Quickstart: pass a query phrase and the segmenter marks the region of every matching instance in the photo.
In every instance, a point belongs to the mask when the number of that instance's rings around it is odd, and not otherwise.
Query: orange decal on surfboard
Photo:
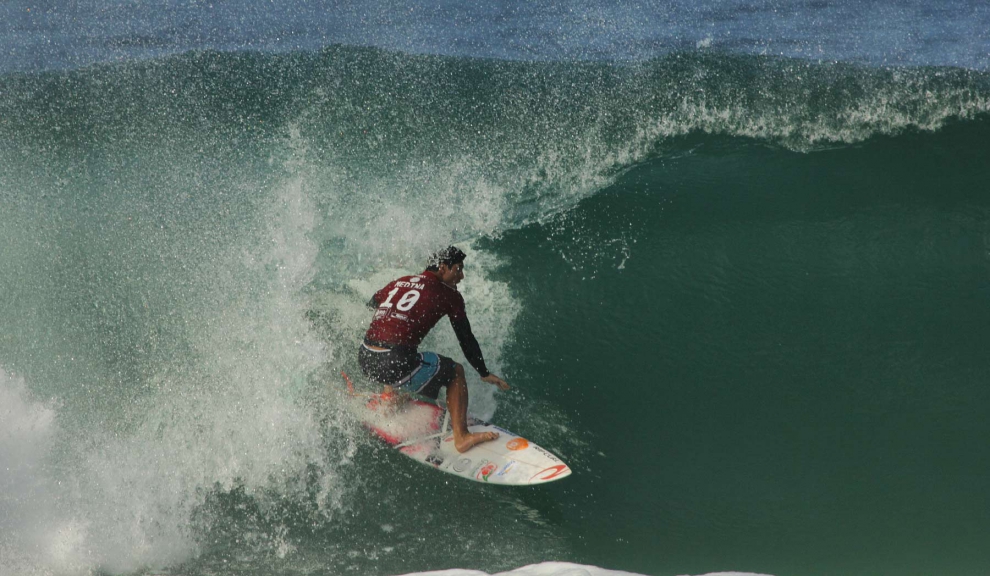
[[[528,441],[523,438],[514,438],[506,443],[506,447],[510,450],[515,451],[526,449],[529,445]]]

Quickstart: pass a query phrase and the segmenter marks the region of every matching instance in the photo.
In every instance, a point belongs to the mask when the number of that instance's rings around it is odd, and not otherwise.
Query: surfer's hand
[[[511,387],[503,380],[497,376],[493,374],[489,374],[488,376],[482,378],[482,381],[495,385],[501,390],[507,390]]]

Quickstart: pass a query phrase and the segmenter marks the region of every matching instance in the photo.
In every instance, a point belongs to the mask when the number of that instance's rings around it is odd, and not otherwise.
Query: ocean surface
[[[7,2],[0,4],[0,575],[390,575],[446,569],[451,576],[513,571],[527,575],[760,573],[781,576],[966,576],[990,573],[990,5],[983,1],[546,1],[520,2],[287,1]],[[422,271],[428,252],[453,242],[469,253],[461,290],[489,366],[514,387],[502,394],[470,373],[471,410],[558,453],[576,472],[565,480],[530,489],[505,489],[466,482],[423,467],[375,442],[346,411],[340,370],[357,373],[356,348],[370,319],[368,296],[397,275]],[[450,327],[441,323],[423,346],[464,361]]]

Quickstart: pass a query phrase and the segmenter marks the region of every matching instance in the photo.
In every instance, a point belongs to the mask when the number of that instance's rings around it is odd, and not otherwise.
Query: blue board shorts
[[[379,351],[369,348],[367,342],[360,346],[358,356],[359,364],[365,376],[383,385],[391,385],[397,389],[418,394],[436,400],[441,389],[452,382],[456,374],[456,363],[450,358],[431,352],[421,352],[402,346],[398,346]],[[378,343],[370,343],[375,346],[386,348]]]

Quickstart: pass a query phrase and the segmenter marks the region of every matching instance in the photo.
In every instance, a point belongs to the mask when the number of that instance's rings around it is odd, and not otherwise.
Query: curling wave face
[[[207,568],[238,554],[268,562],[317,557],[330,566],[390,566],[384,555],[427,567],[430,557],[412,542],[393,542],[394,521],[382,520],[370,536],[349,531],[348,513],[373,507],[359,491],[377,482],[389,463],[357,462],[362,436],[323,387],[331,374],[352,368],[352,348],[363,328],[367,294],[395,273],[417,268],[432,247],[463,242],[472,264],[464,291],[491,366],[498,371],[522,302],[492,271],[507,263],[473,242],[563,214],[635,168],[689,151],[694,136],[717,135],[797,151],[809,151],[980,118],[990,110],[990,83],[986,74],[958,69],[886,69],[704,52],[677,53],[637,64],[512,62],[403,54],[375,49],[332,47],[317,53],[268,54],[200,52],[137,63],[95,66],[75,71],[0,77],[0,229],[4,332],[0,337],[1,394],[12,418],[4,418],[3,456],[16,464],[3,477],[5,523],[0,548],[12,573],[119,571],[174,565],[198,556]],[[523,499],[494,497],[478,506],[493,517],[509,502],[532,522],[510,535],[505,522],[465,535],[445,548],[450,563],[466,562],[496,534],[510,540],[503,567],[517,566],[564,545]],[[473,410],[489,417],[496,408],[490,389],[472,390]],[[386,490],[385,500],[412,516],[422,514],[398,492]],[[374,554],[351,554],[365,536],[377,543]],[[455,350],[453,335],[440,333],[431,344]],[[317,551],[312,541],[329,539],[337,548]]]

